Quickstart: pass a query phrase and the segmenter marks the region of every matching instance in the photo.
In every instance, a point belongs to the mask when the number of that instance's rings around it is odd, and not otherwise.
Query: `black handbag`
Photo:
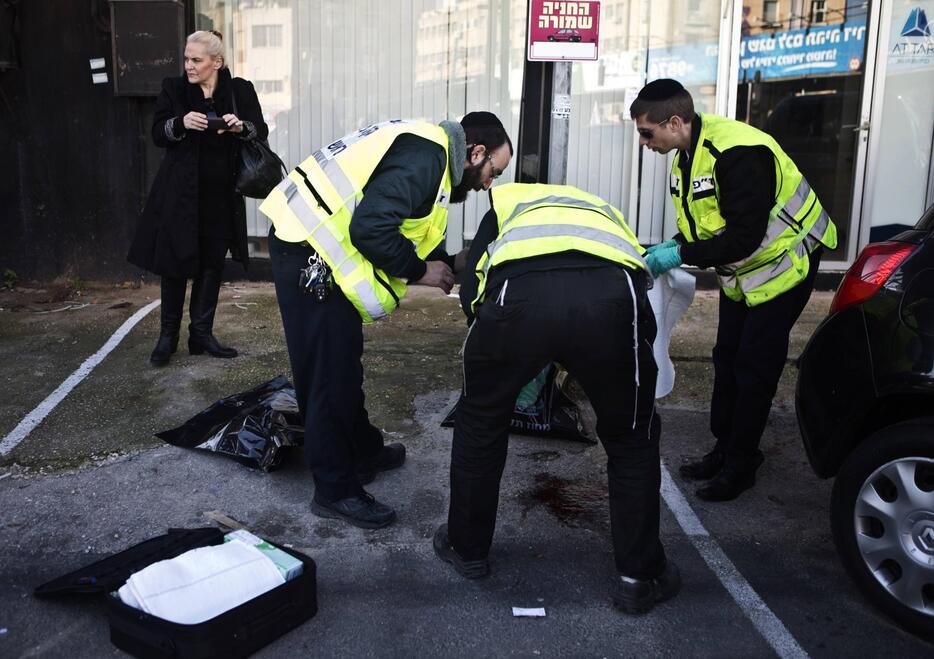
[[[235,190],[238,194],[253,198],[264,199],[289,172],[280,157],[270,147],[266,140],[253,139],[241,142],[238,152],[235,174]],[[234,114],[239,117],[234,89],[232,93]]]

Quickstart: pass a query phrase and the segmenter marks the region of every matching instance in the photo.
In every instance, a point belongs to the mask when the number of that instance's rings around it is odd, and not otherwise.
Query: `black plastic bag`
[[[229,455],[247,466],[256,467],[268,472],[274,470],[281,462],[289,447],[303,445],[304,427],[293,389],[287,378],[279,376],[248,391],[219,400],[175,429],[160,432],[155,435],[170,444],[186,448],[197,448]]]
[[[511,431],[520,434],[568,439],[590,443],[596,442],[585,434],[581,411],[562,389],[568,372],[552,363],[547,366],[530,382],[520,392],[510,422]],[[449,412],[441,424],[442,427],[455,427],[456,404]]]

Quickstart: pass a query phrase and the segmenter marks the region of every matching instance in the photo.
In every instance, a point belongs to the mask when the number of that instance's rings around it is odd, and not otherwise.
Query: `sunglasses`
[[[674,117],[672,116],[664,120],[653,125],[652,128],[637,128],[637,131],[640,136],[641,137],[647,140],[651,140],[654,136],[654,129],[670,121]]]

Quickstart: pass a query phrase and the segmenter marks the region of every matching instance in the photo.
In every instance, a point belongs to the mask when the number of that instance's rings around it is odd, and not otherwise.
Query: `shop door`
[[[870,80],[866,76],[871,2],[856,0],[743,0],[736,117],[771,134],[799,167],[838,227],[838,248],[824,255],[823,264],[838,268],[854,259],[861,212],[860,202],[869,125],[868,116]]]
[[[853,259],[854,240],[858,234],[863,165],[869,123],[863,121],[864,91],[867,87],[866,69],[870,3],[851,0],[793,0],[789,3],[770,0],[744,0],[740,47],[736,118],[762,129],[774,137],[806,177],[837,226],[838,244],[836,249],[824,255],[823,264],[838,269]]]

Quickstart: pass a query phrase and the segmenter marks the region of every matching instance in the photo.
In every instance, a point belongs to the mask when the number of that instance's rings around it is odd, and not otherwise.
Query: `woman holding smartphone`
[[[155,366],[165,365],[177,348],[188,278],[193,280],[189,310],[188,352],[224,358],[236,357],[237,351],[220,343],[213,335],[213,325],[226,253],[230,251],[233,259],[247,266],[248,256],[244,199],[234,190],[236,163],[241,141],[267,138],[268,132],[252,82],[232,76],[226,65],[221,33],[213,31],[198,31],[188,36],[184,54],[184,75],[165,79],[156,104],[152,128],[153,142],[166,151],[138,225],[128,256],[129,262],[161,276],[161,332],[149,361]]]

